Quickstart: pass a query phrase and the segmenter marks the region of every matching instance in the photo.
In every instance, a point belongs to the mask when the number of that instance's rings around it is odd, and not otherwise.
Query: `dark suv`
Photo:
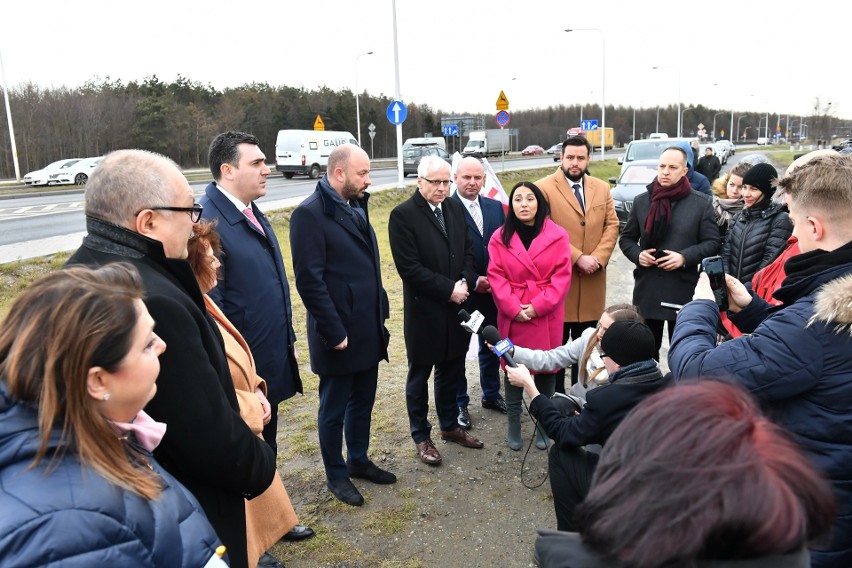
[[[447,163],[451,164],[451,159],[448,153],[440,147],[434,146],[425,147],[419,146],[416,146],[403,149],[403,163],[404,177],[412,174],[417,175],[417,168],[422,158],[428,155],[436,155],[444,159]]]

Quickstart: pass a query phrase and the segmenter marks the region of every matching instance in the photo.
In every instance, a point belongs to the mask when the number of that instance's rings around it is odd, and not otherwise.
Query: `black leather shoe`
[[[297,524],[287,533],[280,539],[284,541],[299,541],[308,539],[314,536],[315,532],[309,526]]]
[[[364,501],[363,497],[357,489],[348,478],[346,478],[333,482],[327,480],[327,486],[330,492],[339,500],[351,506],[359,506],[363,505]]]
[[[459,413],[457,419],[457,421],[460,427],[466,430],[470,430],[472,427],[472,423],[470,415],[467,407],[459,407]]]
[[[267,552],[262,555],[259,559],[257,564],[257,568],[285,568],[283,564],[274,557]]]
[[[504,414],[507,414],[507,408],[504,399],[497,399],[493,400],[482,400],[482,408],[498,411]]]
[[[368,462],[367,464],[359,466],[347,466],[347,468],[350,478],[358,478],[365,479],[373,483],[383,485],[396,483],[397,479],[393,473],[382,469],[377,466],[372,462]]]

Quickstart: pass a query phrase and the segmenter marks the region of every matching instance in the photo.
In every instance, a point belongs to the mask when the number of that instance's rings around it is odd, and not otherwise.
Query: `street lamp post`
[[[682,136],[681,109],[681,72],[679,67],[675,66],[655,66],[652,70],[669,69],[674,69],[677,71],[678,79],[678,97],[677,112],[678,116],[677,131],[677,136],[678,138]]]
[[[683,118],[682,118],[688,110],[692,110],[696,108],[693,106],[691,106],[684,109],[683,110],[680,114],[678,122],[678,137],[682,137],[682,130]]]
[[[15,176],[17,181],[21,181],[20,169],[19,165],[15,138],[8,93],[8,89],[5,78],[5,72],[2,59],[2,54],[0,54],[0,79],[2,79],[2,85],[7,119],[10,138],[10,148],[12,153]]]
[[[735,134],[736,138],[734,139],[739,139],[740,133],[739,135],[740,129],[740,122],[744,116],[745,115],[740,115],[737,119],[737,126]]]
[[[602,132],[601,137],[601,160],[605,159],[606,126],[605,111],[605,107],[606,103],[605,94],[606,77],[605,64],[606,59],[605,52],[605,34],[601,29],[595,28],[580,28],[576,29],[567,29],[564,31],[569,33],[573,32],[592,31],[600,33],[601,37],[602,65],[602,77],[601,100],[601,128]]]
[[[721,114],[726,114],[727,111],[723,111],[721,112],[715,113],[713,119],[713,128],[712,132],[714,143],[717,139],[716,130],[715,131],[716,125],[716,117]]]
[[[359,58],[366,55],[372,55],[373,51],[360,54],[355,58],[355,62],[354,66],[355,70],[355,89],[356,111],[356,116],[357,138],[359,146],[361,148],[361,139],[360,116],[359,100],[358,83],[358,67],[357,67]]]

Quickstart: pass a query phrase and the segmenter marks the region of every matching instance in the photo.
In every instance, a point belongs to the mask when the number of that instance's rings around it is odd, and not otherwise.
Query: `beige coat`
[[[266,382],[256,374],[255,363],[247,344],[241,335],[210,298],[205,294],[204,298],[207,309],[216,322],[223,338],[228,362],[239,404],[241,416],[255,433],[260,436],[263,428],[262,409],[254,389],[259,387],[266,394]],[[246,517],[249,567],[255,567],[261,555],[297,524],[298,520],[277,469],[272,484],[264,493],[246,503]]]
[[[564,322],[597,321],[605,308],[606,294],[606,267],[617,241],[619,232],[617,216],[614,207],[609,184],[586,174],[583,181],[586,210],[585,216],[560,167],[553,174],[534,182],[542,191],[550,206],[552,219],[568,232],[571,246],[572,264],[576,262],[582,254],[593,256],[599,261],[603,268],[590,275],[583,275],[575,266],[568,295],[565,301]]]

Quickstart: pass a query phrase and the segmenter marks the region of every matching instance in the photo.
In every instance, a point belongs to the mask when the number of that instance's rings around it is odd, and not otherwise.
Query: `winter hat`
[[[755,165],[747,171],[743,178],[743,184],[751,186],[761,191],[767,199],[771,198],[776,189],[772,182],[777,179],[778,175],[776,170],[771,164],[765,163],[760,163]]]
[[[641,361],[653,359],[656,352],[656,346],[653,333],[645,323],[635,320],[620,320],[614,322],[605,332],[601,342],[601,349],[605,355],[611,358],[614,362],[623,367]]]

